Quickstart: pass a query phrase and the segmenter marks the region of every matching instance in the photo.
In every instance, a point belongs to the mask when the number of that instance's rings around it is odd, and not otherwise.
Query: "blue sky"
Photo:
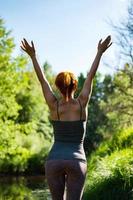
[[[16,0],[0,0],[0,15],[5,21],[7,28],[12,30],[12,34],[15,38],[15,42],[16,46],[15,55],[22,53],[20,49],[20,42],[23,37],[27,38],[28,41],[33,40],[35,44],[37,53],[38,60],[41,65],[47,60],[52,66],[53,71],[57,73],[61,71],[68,70],[72,70],[77,76],[81,72],[85,74],[90,68],[95,55],[98,41],[102,38],[104,39],[107,35],[112,34],[112,39],[115,43],[115,38],[116,34],[113,30],[111,26],[106,22],[110,19],[117,24],[127,16],[127,10],[128,0],[33,0],[24,0],[20,1]],[[104,74],[114,72],[114,68],[119,62],[118,57],[118,48],[114,43],[103,56],[98,71]],[[105,63],[109,63],[110,67],[106,66]]]

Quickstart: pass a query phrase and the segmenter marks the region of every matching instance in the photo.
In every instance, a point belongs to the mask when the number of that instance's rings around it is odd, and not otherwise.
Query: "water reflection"
[[[0,200],[51,200],[51,196],[49,192],[49,190],[47,186],[46,180],[44,176],[36,176],[32,177],[0,177]]]

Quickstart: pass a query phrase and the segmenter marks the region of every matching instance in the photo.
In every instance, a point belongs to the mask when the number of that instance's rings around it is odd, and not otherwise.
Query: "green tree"
[[[118,46],[120,50],[120,52],[119,52],[121,56],[125,61],[125,62],[129,62],[132,63],[133,61],[133,50],[132,45],[133,47],[132,43],[133,33],[133,0],[130,0],[129,3],[127,11],[127,16],[126,18],[122,18],[122,19],[119,23],[119,25],[113,23],[113,25],[112,25],[116,33],[117,39],[116,38],[116,43]]]
[[[6,30],[6,28],[4,25],[4,21],[0,18],[0,172],[12,172],[14,171],[21,172],[28,168],[29,162],[31,162],[30,165],[34,164],[35,157],[39,157],[37,165],[39,166],[47,153],[48,149],[51,139],[51,126],[48,120],[49,114],[48,108],[44,100],[42,93],[41,88],[35,74],[33,70],[29,71],[27,70],[28,60],[26,57],[22,56],[13,57],[12,54],[15,47],[14,41],[11,36],[11,32]]]
[[[119,25],[113,23],[113,27],[116,33],[116,43],[119,48],[119,53],[120,57],[125,64],[122,66],[117,66],[116,71],[112,77],[108,75],[104,78],[103,85],[103,91],[104,97],[101,102],[100,106],[103,110],[107,118],[107,122],[106,125],[101,127],[101,131],[102,131],[105,138],[108,137],[112,136],[113,132],[115,134],[117,129],[118,130],[122,128],[132,126],[133,117],[133,111],[132,113],[133,107],[133,100],[132,102],[133,96],[133,89],[132,91],[133,85],[133,50],[132,46],[133,30],[133,0],[129,1],[129,5],[127,11],[127,17],[121,20],[119,24]]]
[[[118,130],[122,128],[126,128],[132,126],[133,124],[133,69],[132,65],[126,64],[125,64],[124,68],[120,70],[116,73],[115,74],[112,81],[113,81],[112,86],[113,84],[113,89],[112,93],[108,94],[108,97],[106,101],[101,101],[101,107],[104,111],[105,112],[108,119],[109,119],[108,122],[106,129],[108,127],[112,133],[116,130]]]
[[[12,53],[15,47],[13,39],[10,35],[10,31],[7,31],[4,25],[4,23],[2,19],[0,19],[0,160],[1,160],[0,164],[0,168],[2,168],[6,171],[7,170],[6,165],[5,167],[7,161],[9,166],[11,165],[11,161],[15,158],[11,159],[12,154],[16,150],[17,146],[14,139],[16,135],[20,128],[21,127],[17,124],[15,122],[19,114],[19,110],[21,109],[21,105],[19,105],[16,101],[16,96],[25,85],[27,85],[27,81],[23,73],[24,67],[27,62],[25,58],[21,56],[21,57],[14,58],[12,57]],[[25,165],[25,160],[23,164]],[[28,153],[27,156],[28,158]]]

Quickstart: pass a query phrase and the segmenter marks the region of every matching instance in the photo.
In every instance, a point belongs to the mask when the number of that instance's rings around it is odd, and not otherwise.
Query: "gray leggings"
[[[65,198],[64,192],[65,190],[65,183],[66,185],[66,200],[81,200],[83,193],[85,180],[86,176],[87,168],[87,163],[84,163],[77,160],[47,160],[45,164],[45,174],[48,185],[52,196],[52,200],[64,200]]]

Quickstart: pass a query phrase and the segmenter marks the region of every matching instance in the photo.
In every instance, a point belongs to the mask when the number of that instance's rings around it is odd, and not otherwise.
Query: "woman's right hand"
[[[21,49],[27,53],[31,58],[35,56],[35,49],[33,41],[31,41],[31,47],[25,38],[20,42],[22,43],[20,47],[21,47]]]

